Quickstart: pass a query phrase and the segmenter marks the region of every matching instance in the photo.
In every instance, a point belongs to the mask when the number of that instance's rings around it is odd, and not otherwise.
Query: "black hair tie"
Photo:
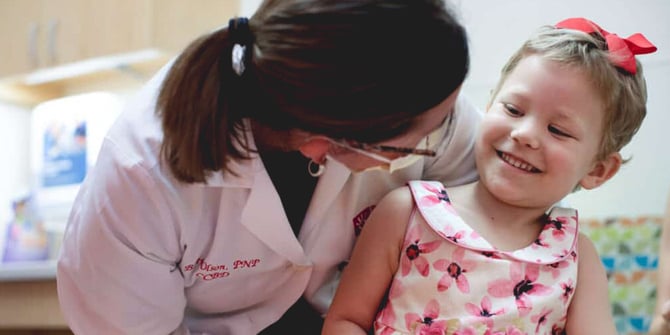
[[[229,34],[231,39],[233,43],[238,44],[246,47],[250,46],[253,42],[253,35],[249,27],[249,20],[244,17],[238,17],[229,20],[228,27]]]
[[[232,48],[232,69],[238,76],[242,76],[245,71],[246,67],[250,62],[252,52],[253,36],[249,27],[248,19],[243,17],[229,19],[228,31],[230,39],[233,45]]]

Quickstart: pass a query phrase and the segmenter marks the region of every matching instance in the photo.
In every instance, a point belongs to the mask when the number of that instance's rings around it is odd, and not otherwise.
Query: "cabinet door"
[[[220,27],[227,25],[229,19],[238,15],[240,8],[240,0],[193,0],[189,1],[179,0],[152,0],[152,7],[153,20],[152,43],[156,48],[172,53],[180,52],[190,42],[199,36]]]
[[[40,64],[38,55],[39,51],[41,29],[40,24],[40,4],[41,0],[2,0],[0,3],[0,11],[1,15],[0,24],[0,77],[27,72],[36,69]]]
[[[228,19],[238,15],[240,7],[240,0],[41,0],[0,0],[0,44],[2,48],[0,55],[0,77],[15,74],[23,74],[41,68],[54,66],[100,56],[136,51],[151,47],[158,48],[170,54],[175,54],[180,51],[190,42],[200,35],[227,24]]]
[[[46,28],[46,49],[45,54],[47,66],[51,66],[94,57],[137,50],[148,47],[150,43],[150,4],[148,0],[43,0],[42,19]]]
[[[85,26],[83,18],[86,14],[83,0],[42,0],[41,14],[42,14],[41,24],[42,28],[43,42],[40,48],[40,56],[43,60],[43,66],[53,66],[77,60],[83,57],[83,53],[81,39],[84,29],[91,29]]]

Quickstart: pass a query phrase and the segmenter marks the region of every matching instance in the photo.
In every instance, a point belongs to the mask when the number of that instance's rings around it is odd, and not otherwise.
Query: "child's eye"
[[[564,137],[571,137],[571,135],[565,132],[554,126],[551,125],[547,127],[551,133]]]
[[[523,114],[512,105],[510,104],[503,104],[504,107],[509,114],[516,116],[522,116]]]

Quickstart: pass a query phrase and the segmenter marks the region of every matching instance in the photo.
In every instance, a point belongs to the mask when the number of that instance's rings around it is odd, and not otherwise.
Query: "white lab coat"
[[[337,266],[348,258],[355,239],[354,224],[364,221],[366,210],[375,205],[383,195],[413,179],[438,179],[449,185],[466,183],[476,179],[473,152],[475,129],[481,117],[480,113],[461,97],[458,101],[451,128],[441,144],[447,147],[443,156],[420,161],[391,175],[378,170],[354,175],[337,162],[329,161],[317,185],[298,238],[293,233],[277,193],[259,157],[234,163],[238,176],[215,174],[204,184],[177,183],[158,158],[162,135],[160,123],[154,112],[156,94],[166,71],[162,69],[126,108],[105,138],[95,167],[86,177],[71,212],[58,264],[57,279],[60,304],[70,326],[76,334],[255,334],[275,321],[302,295],[324,314],[333,296],[339,274]]]

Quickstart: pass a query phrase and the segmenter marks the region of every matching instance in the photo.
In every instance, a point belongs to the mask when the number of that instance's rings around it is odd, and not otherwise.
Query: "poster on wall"
[[[81,183],[85,176],[87,170],[86,153],[86,119],[84,114],[64,113],[65,117],[49,120],[42,134],[43,140],[42,164],[41,183],[42,187],[52,187],[76,184]]]
[[[64,224],[77,192],[87,173],[94,164],[104,136],[122,109],[122,99],[118,95],[107,92],[94,92],[60,98],[42,103],[33,109],[31,119],[31,167],[34,184],[36,204],[40,214],[48,221],[58,221]]]

